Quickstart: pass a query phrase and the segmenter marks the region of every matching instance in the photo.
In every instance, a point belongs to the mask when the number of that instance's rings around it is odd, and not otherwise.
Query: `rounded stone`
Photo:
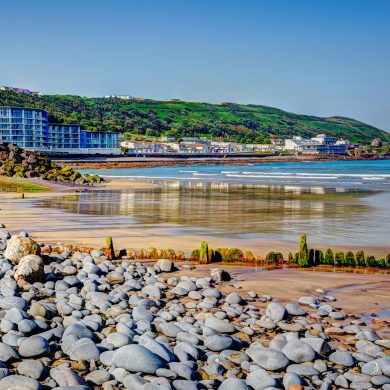
[[[113,358],[113,362],[117,368],[118,367],[123,368],[131,372],[141,372],[145,374],[155,374],[157,369],[165,367],[165,364],[161,357],[153,353],[149,350],[143,346],[135,344],[124,346],[115,351]]]
[[[24,299],[20,297],[14,296],[8,296],[1,299],[0,300],[0,308],[4,310],[17,309],[24,311],[28,308],[28,302]]]
[[[171,272],[173,269],[174,265],[172,261],[167,259],[159,259],[157,263],[156,264],[161,270],[163,272]]]
[[[19,356],[15,349],[11,346],[3,342],[0,342],[0,362],[2,362],[6,363],[12,360],[20,358],[19,357]]]
[[[18,364],[17,369],[18,373],[25,376],[38,380],[41,378],[45,370],[45,368],[41,361],[37,360],[25,359],[27,360],[23,360]]]
[[[72,343],[67,351],[67,353],[72,360],[85,360],[89,361],[90,360],[99,358],[100,353],[94,342],[88,338],[82,338]]]
[[[16,268],[16,271],[14,276],[15,280],[23,280],[29,283],[41,282],[44,281],[45,274],[44,271],[44,265],[43,261],[41,257],[37,255],[28,255],[21,258]]]
[[[329,356],[329,360],[338,365],[349,367],[353,366],[355,362],[355,360],[352,356],[352,355],[346,352],[338,351],[336,351]]]
[[[42,355],[48,353],[50,349],[50,347],[47,340],[40,336],[32,336],[23,340],[19,347],[19,354],[24,357],[34,357]]]
[[[259,346],[253,346],[246,350],[246,354],[257,364],[261,367],[267,370],[275,371],[283,369],[289,364],[289,360],[285,354],[275,349],[270,348],[266,348]]]
[[[268,374],[266,370],[260,368],[248,374],[245,382],[255,390],[262,390],[268,388],[272,388],[277,387],[277,382],[275,378]]]
[[[249,390],[249,388],[245,381],[241,379],[235,378],[226,378],[221,384],[218,388],[218,390]]]
[[[42,388],[39,382],[35,379],[20,375],[11,375],[4,378],[0,381],[0,390],[12,390],[16,389],[25,390],[39,390]]]
[[[7,243],[7,247],[4,253],[4,257],[12,262],[12,263],[17,264],[24,256],[32,254],[33,255],[40,255],[41,252],[39,244],[29,237],[24,237],[16,235],[13,235]]]
[[[111,374],[106,371],[101,369],[102,370],[96,370],[91,372],[86,375],[85,380],[86,380],[88,384],[90,384],[94,386],[99,386],[110,380],[111,376]]]
[[[306,315],[306,311],[297,303],[290,303],[286,305],[286,309],[288,313],[289,314],[295,316],[302,316]]]
[[[205,322],[205,326],[215,330],[216,332],[221,333],[234,333],[236,330],[234,326],[230,323],[224,320],[219,319],[215,317],[208,317]]]
[[[301,385],[302,382],[300,376],[295,373],[288,373],[284,376],[283,381],[283,386],[287,389],[292,385]]]
[[[207,337],[204,341],[204,344],[209,350],[217,352],[222,351],[226,349],[229,349],[233,344],[233,340],[231,337],[222,335],[212,335]]]
[[[234,304],[239,304],[243,301],[239,294],[232,292],[226,296],[225,301],[231,305]]]
[[[289,373],[295,373],[300,376],[308,376],[308,377],[312,376],[316,376],[320,374],[320,372],[312,366],[311,365],[301,364],[292,364],[287,367],[286,372]]]
[[[282,320],[283,320],[286,315],[286,308],[282,305],[276,302],[272,302],[267,306],[266,311],[266,316],[274,322],[278,322]]]
[[[300,340],[296,339],[297,340],[292,340],[287,343],[284,347],[282,351],[287,357],[287,358],[296,363],[310,362],[314,360],[316,354],[314,350],[311,346]]]

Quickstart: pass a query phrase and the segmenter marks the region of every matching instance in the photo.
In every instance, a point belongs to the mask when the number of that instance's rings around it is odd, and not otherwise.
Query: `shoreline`
[[[215,165],[234,165],[265,164],[275,162],[318,162],[349,161],[368,161],[389,160],[390,157],[365,157],[343,156],[317,156],[313,155],[303,156],[274,156],[260,157],[252,155],[253,156],[239,157],[230,156],[226,157],[204,157],[200,156],[195,158],[190,156],[181,156],[159,157],[150,156],[138,157],[129,156],[86,159],[82,160],[74,159],[55,159],[56,163],[62,166],[69,166],[76,169],[102,169],[125,168],[142,168],[163,167],[186,166]]]
[[[36,179],[35,183],[48,186],[49,191],[38,193],[26,193],[24,199],[20,199],[20,193],[1,193],[0,206],[0,222],[5,224],[14,232],[22,231],[26,219],[32,227],[37,240],[55,244],[61,231],[61,242],[71,245],[83,246],[87,241],[92,248],[101,249],[107,236],[112,236],[117,249],[133,249],[138,250],[153,247],[164,250],[171,248],[177,251],[182,251],[189,255],[193,249],[197,249],[201,241],[207,241],[211,248],[237,247],[244,251],[252,251],[254,255],[264,257],[271,250],[281,251],[286,259],[289,252],[295,253],[299,247],[298,237],[295,241],[264,238],[260,239],[249,238],[241,239],[219,236],[183,234],[179,236],[175,235],[173,231],[165,231],[164,227],[149,226],[140,231],[132,226],[123,215],[116,216],[114,221],[112,216],[99,216],[104,225],[96,227],[97,216],[84,214],[81,222],[79,216],[56,208],[46,208],[33,205],[41,199],[54,198],[63,196],[76,197],[91,191],[127,191],[146,190],[159,188],[158,184],[140,180],[114,179],[102,186],[93,187],[87,186],[68,186]],[[313,244],[317,249],[324,250],[329,246],[334,251],[355,251],[363,249],[367,255],[373,255],[378,258],[386,256],[390,250],[389,246],[355,245],[341,245]]]

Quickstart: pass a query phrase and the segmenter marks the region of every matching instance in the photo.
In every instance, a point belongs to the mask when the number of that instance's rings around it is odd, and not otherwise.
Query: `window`
[[[12,109],[11,111],[11,115],[12,117],[21,118],[22,116],[22,114],[23,110],[19,109]]]

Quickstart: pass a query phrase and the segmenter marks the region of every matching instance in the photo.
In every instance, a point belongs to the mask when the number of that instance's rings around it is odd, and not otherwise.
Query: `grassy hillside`
[[[107,98],[94,98],[66,95],[27,96],[9,92],[0,92],[0,105],[10,105],[31,107],[45,109],[50,113],[50,121],[61,123],[79,123],[84,128],[92,130],[115,130],[125,133],[125,135],[136,134],[151,136],[171,135],[177,138],[184,136],[207,136],[215,138],[219,137],[244,142],[263,142],[273,137],[287,138],[297,134],[308,138],[324,131],[329,135],[346,138],[354,142],[369,143],[372,139],[377,137],[390,143],[390,134],[367,124],[349,118],[339,117],[324,118],[290,113],[274,108],[257,105],[244,105],[228,103],[220,104],[209,104],[205,103],[144,100],[126,100]]]

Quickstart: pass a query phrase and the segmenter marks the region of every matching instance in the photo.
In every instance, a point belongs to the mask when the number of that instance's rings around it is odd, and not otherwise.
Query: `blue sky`
[[[160,99],[177,98],[193,101],[220,102],[224,101],[270,105],[294,112],[326,116],[339,115],[353,117],[390,131],[390,1],[384,0],[293,0],[179,0],[55,0],[9,0],[1,2],[0,55],[0,84],[24,87],[41,90],[47,93],[68,93],[89,96],[102,96],[108,94],[125,94]]]

